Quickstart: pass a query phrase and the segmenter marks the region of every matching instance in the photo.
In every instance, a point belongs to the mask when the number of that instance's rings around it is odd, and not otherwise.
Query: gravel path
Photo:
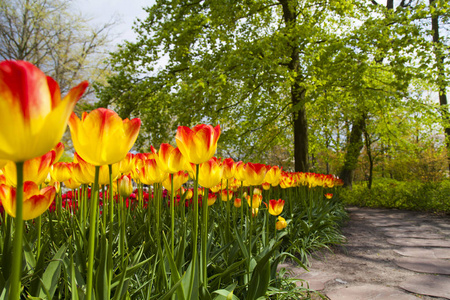
[[[347,244],[333,248],[333,253],[323,251],[314,255],[310,262],[310,268],[307,274],[303,269],[287,264],[281,265],[291,272],[292,277],[304,279],[309,285],[310,289],[318,291],[332,300],[350,300],[393,299],[397,300],[422,299],[450,299],[450,217],[425,213],[397,210],[357,208],[348,208],[350,219],[343,229],[343,233],[347,239]]]

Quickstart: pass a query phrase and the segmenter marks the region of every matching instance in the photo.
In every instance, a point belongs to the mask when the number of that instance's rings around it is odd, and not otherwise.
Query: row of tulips
[[[141,123],[139,119],[123,120],[112,110],[101,108],[83,114],[81,119],[71,111],[88,85],[85,81],[73,89],[61,100],[58,85],[34,66],[25,62],[8,61],[0,63],[0,112],[9,112],[0,118],[0,166],[3,170],[0,176],[0,199],[6,213],[15,219],[14,225],[6,214],[2,218],[2,239],[7,242],[13,236],[12,247],[7,243],[3,246],[2,271],[11,270],[11,275],[0,278],[3,299],[19,299],[21,293],[52,299],[56,293],[75,299],[119,299],[131,297],[131,282],[137,282],[135,298],[212,299],[213,292],[231,299],[234,290],[247,299],[256,299],[266,294],[270,279],[275,277],[271,264],[281,259],[279,248],[285,235],[275,231],[285,229],[289,220],[295,219],[296,209],[313,205],[311,195],[323,201],[325,191],[341,184],[334,176],[308,173],[289,173],[276,166],[252,163],[234,162],[231,158],[219,159],[214,157],[221,132],[220,127],[201,124],[191,128],[179,125],[175,138],[177,147],[165,143],[160,145],[159,151],[152,147],[149,153],[130,154],[131,149],[138,135]],[[73,162],[58,162],[65,148],[59,142],[68,122],[75,151]],[[73,191],[69,210],[66,192],[64,202],[60,186]],[[66,261],[65,279],[55,279],[62,267]],[[270,229],[269,215],[277,216],[274,231]],[[53,254],[43,254],[45,245],[54,245]],[[34,231],[36,235],[34,248],[27,235]],[[286,218],[282,217],[285,200],[289,203]],[[53,202],[57,216],[46,212]],[[223,204],[213,209],[217,197],[218,192]],[[54,239],[58,232],[66,236],[62,242]],[[137,203],[132,210],[130,205],[133,193]],[[144,186],[151,186],[146,202]],[[64,291],[57,288],[60,282],[66,282]],[[51,259],[47,267],[42,267],[43,259]],[[22,252],[28,263],[22,265]],[[142,278],[132,279],[138,272]],[[27,278],[34,278],[22,287]],[[214,234],[218,229],[220,242]],[[180,201],[189,205],[176,205]],[[237,208],[232,211],[231,202]],[[234,280],[228,280],[233,273]]]

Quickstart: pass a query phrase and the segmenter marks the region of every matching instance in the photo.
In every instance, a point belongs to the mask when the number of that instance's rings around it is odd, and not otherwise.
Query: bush
[[[380,178],[374,180],[372,189],[368,189],[365,182],[359,182],[354,185],[352,190],[348,189],[341,190],[341,197],[345,204],[350,205],[383,208],[392,208],[424,211],[450,213],[450,180],[445,180],[438,182],[404,181],[399,181],[392,179]]]

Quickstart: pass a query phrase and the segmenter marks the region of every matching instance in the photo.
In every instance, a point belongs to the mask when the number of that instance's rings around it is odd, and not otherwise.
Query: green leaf
[[[48,296],[52,300],[57,287],[59,286],[60,275],[61,269],[61,265],[63,261],[63,257],[65,256],[67,248],[67,244],[65,242],[59,249],[50,262],[42,276],[42,281],[41,290],[38,297],[43,297]]]
[[[257,260],[258,262],[253,270],[251,279],[249,285],[247,299],[254,300],[264,296],[268,288],[270,280],[270,274],[271,270],[270,265],[270,259],[274,251],[281,245],[282,241],[280,241],[271,247],[269,246],[260,254],[266,254]]]

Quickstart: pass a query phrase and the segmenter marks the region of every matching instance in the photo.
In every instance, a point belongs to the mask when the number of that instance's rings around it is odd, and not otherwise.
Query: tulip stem
[[[239,196],[241,200],[240,215],[240,220],[241,224],[240,233],[242,237],[242,235],[244,224],[244,215],[243,210],[244,212],[243,189],[243,181],[241,181],[240,191],[240,195]]]
[[[107,203],[105,195],[105,186],[103,183],[102,188],[102,235],[106,235],[107,213]]]
[[[227,199],[226,208],[226,241],[228,244],[231,240],[230,225],[230,207],[229,186],[229,182],[227,178],[226,183],[226,194]],[[227,252],[228,254],[228,249]]]
[[[13,254],[14,252],[12,263],[11,286],[11,293],[9,299],[16,300],[20,299],[21,283],[22,259],[22,249],[23,227],[23,168],[24,162],[16,162],[17,176],[16,201],[15,231],[13,245]]]
[[[121,266],[123,273],[125,270],[125,258],[124,260],[125,254],[125,240],[124,242],[125,236],[125,214],[124,203],[125,199],[119,194],[118,193],[119,201],[118,208],[119,213],[120,225],[119,246],[120,252],[121,262]]]
[[[109,265],[113,265],[112,260],[113,262],[113,232],[114,214],[113,191],[112,165],[110,164],[108,165],[109,175],[109,187],[108,192],[109,200],[108,198],[109,218],[109,228],[108,237],[109,241],[108,248],[108,257],[107,257]],[[112,276],[113,270],[112,268],[108,268],[109,276],[107,277],[108,283],[109,286],[111,283]],[[110,297],[110,291],[111,293],[110,289],[107,293],[108,297],[109,299]],[[104,196],[104,197],[106,201],[106,197]]]
[[[208,229],[208,202],[209,190],[210,189],[206,188],[204,190],[204,194],[202,200],[202,215],[203,219],[202,226],[203,230],[202,231],[203,235],[202,240],[202,258],[203,278],[203,284],[205,289],[207,289],[208,280],[207,271],[207,251]]]
[[[170,174],[171,187],[170,198],[170,204],[171,224],[171,247],[172,255],[175,255],[174,248],[174,240],[175,234],[174,236],[175,225],[174,218],[175,220],[174,203],[174,174]]]
[[[196,176],[194,182],[194,205],[193,228],[192,237],[193,247],[193,251],[191,263],[192,263],[190,282],[188,292],[187,299],[191,299],[193,289],[194,279],[196,275],[196,264],[198,249],[197,241],[198,237],[198,219],[199,215],[198,204],[199,203],[198,198],[198,185],[199,169],[199,165],[195,165],[196,169]]]
[[[100,166],[95,166],[95,175],[94,184],[92,188],[92,191],[90,205],[90,225],[88,247],[89,252],[88,255],[88,268],[87,279],[86,300],[92,300],[92,294],[94,293],[93,288],[93,278],[94,256],[95,249],[96,229],[98,199],[97,195],[98,191],[98,186]]]
[[[41,239],[42,223],[42,219],[40,214],[39,217],[37,219],[37,234],[38,232],[37,244],[36,249],[37,247],[36,262],[37,260],[38,262],[41,251]]]
[[[251,266],[252,248],[252,229],[253,209],[253,189],[254,188],[250,187],[250,193],[249,191],[250,197],[250,205],[249,224],[249,240],[248,259],[249,259],[248,264],[248,283],[250,283],[251,277],[251,269],[250,271]]]

